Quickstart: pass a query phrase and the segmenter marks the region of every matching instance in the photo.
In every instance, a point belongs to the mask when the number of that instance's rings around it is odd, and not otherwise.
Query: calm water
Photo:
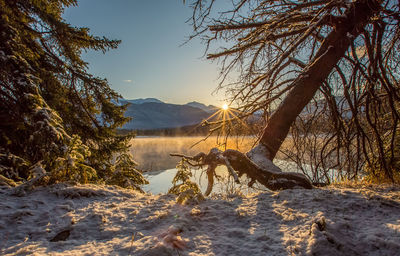
[[[224,166],[220,166],[216,168],[216,174],[220,177],[220,181],[216,180],[215,181],[212,192],[215,193],[223,193],[221,194],[233,193],[238,190],[245,194],[261,190],[265,190],[265,188],[254,185],[254,189],[248,187],[247,185],[249,181],[245,175],[240,178],[240,184],[236,184],[233,179],[229,174],[227,168]],[[163,193],[167,193],[169,188],[172,186],[172,181],[178,169],[174,168],[161,171],[157,171],[147,172],[144,175],[150,183],[142,188],[147,192],[155,194]],[[199,169],[192,169],[193,176],[191,180],[196,182],[200,187],[200,188],[204,194],[207,187],[207,177],[203,170]],[[295,165],[281,160],[274,160],[274,163],[280,167],[286,170],[295,171]]]
[[[133,140],[131,144],[131,150],[135,159],[139,164],[139,168],[145,171],[145,177],[149,180],[150,184],[144,186],[144,190],[153,194],[166,193],[172,185],[172,180],[177,171],[175,168],[180,159],[179,157],[171,157],[169,153],[181,153],[187,155],[194,155],[200,152],[207,152],[214,147],[218,147],[219,142],[216,137],[209,138],[207,141],[201,141],[202,137],[138,137]],[[216,169],[217,175],[221,177],[221,181],[216,181],[214,185],[213,192],[218,193],[232,193],[236,190],[240,189],[244,193],[255,191],[247,187],[248,180],[245,176],[241,178],[241,184],[235,184],[233,180],[229,175],[225,166],[220,166]],[[232,148],[244,152],[250,149],[254,143],[255,138],[249,137],[243,138],[232,138],[228,141],[227,148]],[[192,180],[198,183],[204,193],[207,186],[207,176],[203,174],[203,170],[192,170],[193,175]],[[296,171],[295,164],[280,160],[273,160],[276,165],[287,171]],[[199,141],[198,145],[192,146]]]

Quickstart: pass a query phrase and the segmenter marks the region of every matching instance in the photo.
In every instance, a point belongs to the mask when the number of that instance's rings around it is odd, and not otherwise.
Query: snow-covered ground
[[[295,189],[278,192],[265,192],[244,196],[215,196],[200,203],[183,206],[175,203],[175,195],[146,195],[111,186],[75,185],[58,184],[47,188],[39,188],[21,197],[12,195],[13,190],[8,188],[0,188],[0,255],[211,255],[400,255],[400,189],[393,187],[342,188],[336,187],[308,190]]]

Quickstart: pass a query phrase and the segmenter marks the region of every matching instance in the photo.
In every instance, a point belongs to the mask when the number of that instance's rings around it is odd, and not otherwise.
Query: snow
[[[0,187],[0,255],[231,255],[397,255],[400,250],[400,188],[363,186],[363,188],[341,187],[330,187],[310,190],[296,189],[277,192],[264,192],[243,196],[239,195],[219,196],[215,195],[198,204],[182,205],[177,204],[175,195],[162,194],[158,195],[142,194],[113,186],[56,184],[52,186],[36,189],[20,197],[16,196],[12,188]]]
[[[267,158],[267,155],[269,155],[269,153],[266,147],[260,143],[257,146],[252,149],[247,153],[247,157],[253,161],[256,165],[262,169],[270,171],[274,173],[281,173],[282,171],[280,168],[275,165],[272,161]]]
[[[354,35],[350,34],[352,33],[347,32],[347,37],[350,39],[354,40]]]

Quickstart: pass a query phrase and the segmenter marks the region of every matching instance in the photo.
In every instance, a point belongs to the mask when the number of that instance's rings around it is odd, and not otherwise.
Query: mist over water
[[[196,136],[192,137],[136,137],[131,142],[131,151],[135,159],[139,164],[139,169],[143,170],[144,172],[165,170],[175,168],[180,159],[179,157],[171,157],[169,153],[179,153],[192,156],[200,152],[208,153],[211,148],[217,147],[223,150],[223,148],[217,145],[223,142],[220,138],[218,142],[217,137],[211,137],[204,141],[201,140],[205,138],[201,136]],[[243,152],[248,151],[252,146],[257,138],[245,136],[247,137],[229,138],[227,142],[227,148],[239,150]]]
[[[211,148],[218,147],[223,151],[222,140],[215,137],[211,137],[204,141],[202,136],[195,136],[191,137],[136,137],[131,142],[131,151],[135,159],[139,163],[139,168],[145,172],[145,176],[151,183],[142,188],[146,191],[154,194],[163,193],[167,193],[172,184],[171,182],[177,171],[175,167],[180,160],[180,157],[171,157],[169,153],[178,153],[190,156],[196,155],[200,152],[208,153]],[[244,185],[248,183],[245,181],[246,177],[242,177],[243,185],[239,186],[231,179],[225,166],[218,166],[216,172],[221,180],[215,182],[213,192],[218,193],[223,193],[232,192],[238,189],[245,192],[249,189]],[[227,148],[239,150],[244,152],[250,149],[256,141],[256,137],[240,137],[238,138],[229,138],[227,142]],[[192,180],[199,184],[200,188],[204,192],[207,186],[207,180],[206,176],[201,169],[192,169]]]
[[[195,137],[137,137],[131,141],[131,150],[135,159],[139,164],[139,169],[143,170],[145,177],[149,180],[150,184],[144,186],[144,190],[155,194],[168,192],[168,189],[172,186],[171,182],[177,171],[175,168],[180,159],[179,157],[171,157],[169,153],[180,153],[186,155],[193,156],[200,152],[208,153],[211,148],[218,147],[218,142],[217,137],[211,137],[204,141],[201,140],[205,137],[197,136]],[[216,170],[217,175],[220,177],[220,181],[216,180],[213,190],[216,193],[232,193],[239,190],[243,193],[253,192],[262,188],[251,189],[247,187],[248,181],[245,175],[241,178],[241,184],[237,185],[229,175],[225,166],[219,166]],[[239,150],[243,152],[249,151],[256,141],[256,137],[240,137],[238,138],[229,138],[227,142],[227,148]],[[192,169],[193,176],[192,180],[198,183],[204,193],[207,186],[207,178],[201,169]],[[287,171],[296,171],[296,164],[276,159],[273,162],[278,166]]]

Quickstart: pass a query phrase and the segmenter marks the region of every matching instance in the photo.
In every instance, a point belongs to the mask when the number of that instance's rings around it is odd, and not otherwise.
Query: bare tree
[[[242,154],[235,154],[234,158],[249,161],[261,169],[256,173],[269,173],[269,177],[263,176],[253,178],[271,188],[289,188],[295,184],[305,187],[310,187],[306,177],[299,182],[298,175],[289,176],[284,179],[277,177],[275,172],[269,172],[270,162],[276,155],[296,119],[305,107],[313,99],[324,98],[328,103],[333,123],[339,135],[348,132],[349,128],[335,98],[339,96],[346,100],[349,113],[347,117],[351,124],[352,135],[359,138],[357,147],[363,154],[365,161],[371,161],[368,157],[373,150],[378,154],[387,177],[392,179],[393,175],[383,157],[386,153],[382,135],[391,129],[393,135],[388,139],[393,150],[399,117],[398,109],[399,97],[398,83],[399,47],[399,14],[400,2],[385,0],[357,0],[353,1],[333,0],[299,1],[273,0],[232,0],[231,5],[221,12],[217,7],[218,1],[197,0],[191,3],[193,10],[192,23],[195,31],[194,36],[199,36],[206,42],[207,58],[220,60],[222,68],[220,88],[226,88],[232,101],[239,105],[243,117],[260,110],[274,110],[261,134],[258,145],[247,153],[247,158]],[[383,111],[383,101],[390,116],[385,128],[377,115]],[[250,174],[255,167],[231,165],[236,172]],[[232,151],[227,151],[220,154],[228,159],[227,166],[234,159],[229,157]],[[234,82],[228,83],[230,74],[239,73],[238,79]]]

